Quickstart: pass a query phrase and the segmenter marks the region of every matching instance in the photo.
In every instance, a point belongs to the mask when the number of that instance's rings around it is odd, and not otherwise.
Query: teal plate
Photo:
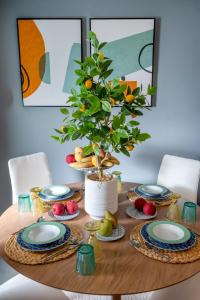
[[[27,227],[22,231],[21,238],[25,243],[35,245],[39,245],[51,243],[56,241],[60,239],[64,236],[66,232],[66,228],[62,223],[54,222],[49,222],[45,221],[43,222],[35,223]]]
[[[149,236],[156,241],[163,242],[161,243],[178,244],[183,243],[188,241],[191,237],[191,232],[184,226],[180,224],[170,221],[155,221],[147,225],[146,230]]]

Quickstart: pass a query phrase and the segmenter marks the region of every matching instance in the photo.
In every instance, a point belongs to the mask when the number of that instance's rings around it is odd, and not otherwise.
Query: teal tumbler
[[[31,202],[30,195],[27,193],[23,194],[20,194],[18,197],[18,211],[21,212],[31,212]]]
[[[95,271],[96,266],[95,261],[94,249],[92,245],[88,244],[81,244],[78,249],[77,253],[76,266],[76,271],[81,275],[90,275],[94,273]]]
[[[195,203],[191,202],[185,202],[184,205],[182,213],[182,220],[186,223],[191,224],[195,224],[196,220],[196,207],[197,207]]]

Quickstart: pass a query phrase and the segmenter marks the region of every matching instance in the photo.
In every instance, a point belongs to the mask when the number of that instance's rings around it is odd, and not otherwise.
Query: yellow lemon
[[[83,105],[82,103],[82,107],[80,109],[81,112],[84,112],[86,108],[84,103]]]
[[[85,81],[85,86],[87,90],[88,88],[88,90],[92,88],[92,81],[93,80],[89,79]]]
[[[134,148],[134,146],[130,144],[126,146],[126,148],[128,151],[132,151]]]
[[[116,102],[115,103],[115,99],[111,98],[110,99],[111,105],[114,106]]]
[[[128,94],[126,97],[126,102],[132,102],[133,101],[135,97],[131,94]]]

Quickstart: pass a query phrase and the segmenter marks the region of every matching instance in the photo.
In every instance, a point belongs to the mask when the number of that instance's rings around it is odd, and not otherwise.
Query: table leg
[[[121,300],[121,295],[113,295],[112,298],[114,300]]]

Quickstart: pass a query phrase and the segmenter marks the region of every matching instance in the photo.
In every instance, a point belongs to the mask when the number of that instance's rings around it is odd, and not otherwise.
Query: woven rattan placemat
[[[154,247],[150,247],[143,239],[140,233],[141,229],[144,225],[144,223],[136,226],[131,230],[130,236],[130,240],[135,240],[137,245],[137,240],[138,242],[138,246],[134,248],[136,249],[144,255],[156,260],[167,263],[186,263],[193,262],[199,259],[200,259],[200,238],[198,235],[196,238],[196,245],[191,248],[187,250],[183,251],[174,252],[165,250],[161,250]]]
[[[153,199],[149,200],[145,198],[146,201],[148,202],[152,202],[158,207],[170,205],[171,203],[176,202],[180,197],[181,199],[181,195],[176,193],[173,193],[173,194],[169,196],[166,200],[162,201],[157,201],[159,200]],[[137,195],[134,191],[129,191],[127,195],[128,198],[131,202],[136,200],[137,198],[141,198],[141,197]]]
[[[70,227],[72,233],[70,238],[68,242],[62,246],[54,250],[43,252],[33,252],[22,249],[17,242],[17,234],[11,235],[9,239],[6,241],[4,249],[5,252],[8,257],[13,260],[19,262],[23,264],[31,264],[29,265],[44,264],[49,263],[61,260],[66,258],[73,254],[77,250],[78,246],[78,245],[82,239],[82,234],[78,228],[74,227]],[[72,245],[74,244],[70,241],[75,241],[77,245]]]

